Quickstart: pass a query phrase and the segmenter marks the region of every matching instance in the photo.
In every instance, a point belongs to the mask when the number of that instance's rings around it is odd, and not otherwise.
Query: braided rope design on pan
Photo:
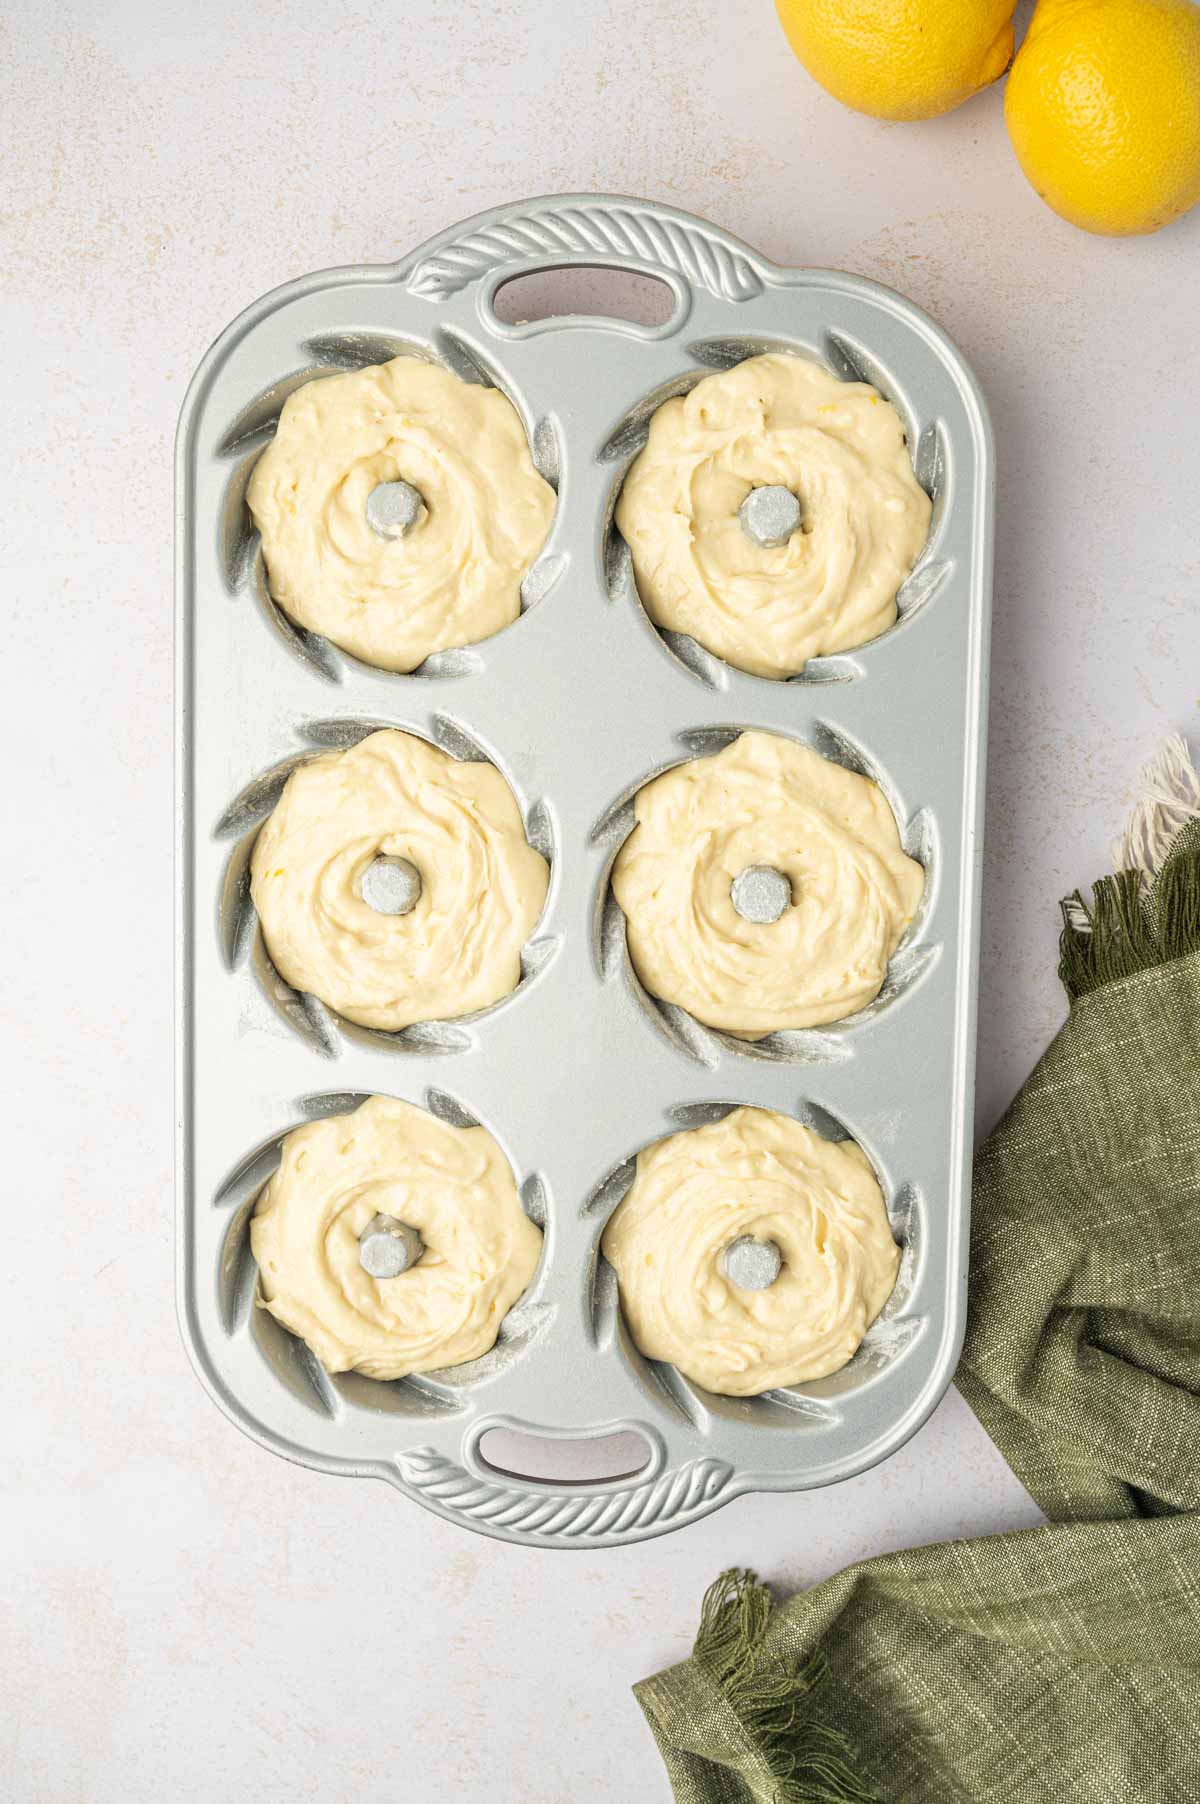
[[[447,1514],[466,1517],[478,1524],[542,1537],[585,1540],[617,1535],[631,1538],[675,1519],[701,1511],[728,1485],[733,1467],[708,1456],[629,1490],[591,1494],[560,1494],[512,1489],[477,1478],[455,1462],[426,1446],[396,1457],[405,1488],[417,1498]]]
[[[481,275],[504,263],[541,255],[588,254],[629,257],[670,270],[726,300],[740,302],[760,293],[764,285],[748,259],[696,226],[631,207],[584,206],[552,209],[504,220],[442,247],[415,267],[408,284],[410,292],[434,301],[456,292]]]

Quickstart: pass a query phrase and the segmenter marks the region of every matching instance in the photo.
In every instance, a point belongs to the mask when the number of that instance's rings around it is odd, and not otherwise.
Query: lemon
[[[1114,235],[1149,233],[1179,217],[1200,200],[1200,8],[1189,0],[1040,0],[1010,74],[1005,99],[1006,122],[1020,166],[1040,196],[1064,219],[1091,232]]]
[[[846,106],[883,119],[908,120],[928,118],[953,109],[1002,75],[1012,57],[1014,0],[776,0],[777,12],[792,49],[813,78]]]

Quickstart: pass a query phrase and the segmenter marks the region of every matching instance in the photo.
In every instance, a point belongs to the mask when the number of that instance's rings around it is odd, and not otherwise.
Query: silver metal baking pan
[[[396,264],[313,273],[260,299],[225,330],[195,373],[178,437],[179,859],[179,1301],[185,1339],[200,1378],[234,1421],[270,1449],[327,1472],[378,1476],[443,1518],[514,1543],[551,1547],[619,1545],[681,1527],[745,1492],[825,1486],[883,1460],[928,1416],[954,1369],[964,1324],[994,461],[986,410],[971,372],[936,324],[897,294],[850,274],[778,267],[705,221],[653,203],[583,194],[511,204],[450,228]],[[927,550],[900,595],[900,622],[879,640],[780,683],[738,673],[688,641],[661,637],[642,609],[611,517],[616,493],[655,405],[713,370],[770,347],[795,351],[874,384],[898,408],[935,511]],[[879,780],[928,876],[926,899],[876,1003],[851,1021],[746,1046],[652,1003],[635,980],[606,880],[640,782],[751,727],[788,734]],[[553,534],[526,583],[523,616],[502,634],[398,676],[374,670],[287,623],[269,600],[244,486],[289,391],[323,372],[374,363],[406,351],[504,389],[522,414],[538,465],[559,491]],[[478,1017],[384,1035],[357,1028],[283,985],[268,961],[248,897],[247,866],[255,832],[296,762],[384,725],[402,726],[465,758],[493,759],[522,803],[529,836],[553,862],[550,896],[514,995]],[[632,1347],[598,1240],[642,1145],[746,1102],[790,1113],[830,1135],[852,1134],[876,1165],[905,1254],[896,1293],[851,1363],[833,1378],[747,1400],[706,1395]],[[288,1129],[375,1092],[398,1095],[459,1121],[481,1120],[505,1148],[546,1241],[541,1270],[488,1356],[472,1365],[394,1384],[330,1375],[255,1302],[248,1214]],[[504,325],[492,303],[511,277],[560,265],[605,265],[661,278],[675,297],[671,319],[655,329],[591,316]],[[513,1476],[486,1461],[480,1438],[496,1425],[556,1438],[639,1432],[647,1464],[622,1479],[566,1485]]]

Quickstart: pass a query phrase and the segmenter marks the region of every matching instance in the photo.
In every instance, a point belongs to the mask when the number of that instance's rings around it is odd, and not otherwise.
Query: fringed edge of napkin
[[[1113,846],[1114,874],[1095,881],[1090,904],[1078,891],[1062,902],[1063,928],[1060,943],[1059,975],[1072,1001],[1112,982],[1200,950],[1200,777],[1183,736],[1175,733],[1140,774],[1140,794],[1123,837]]]
[[[812,1719],[807,1708],[813,1694],[828,1678],[828,1661],[820,1652],[799,1663],[766,1651],[765,1641],[774,1603],[769,1590],[751,1570],[731,1569],[721,1574],[705,1593],[693,1657],[707,1668],[751,1738],[773,1785],[773,1804],[877,1804],[877,1793],[855,1772],[849,1740],[839,1731]]]

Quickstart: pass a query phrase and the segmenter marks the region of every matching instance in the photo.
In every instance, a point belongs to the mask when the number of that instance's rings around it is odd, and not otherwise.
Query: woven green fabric
[[[969,1325],[956,1383],[1051,1523],[1042,1529],[918,1549],[864,1562],[775,1608],[750,1574],[727,1575],[710,1594],[693,1658],[635,1687],[666,1764],[678,1804],[781,1804],[871,1798],[890,1804],[1191,1804],[1200,1802],[1200,952],[1103,980],[1122,960],[1102,958],[1080,982],[1070,924],[1064,936],[1064,975],[1076,993],[1067,1023],[976,1160]]]

